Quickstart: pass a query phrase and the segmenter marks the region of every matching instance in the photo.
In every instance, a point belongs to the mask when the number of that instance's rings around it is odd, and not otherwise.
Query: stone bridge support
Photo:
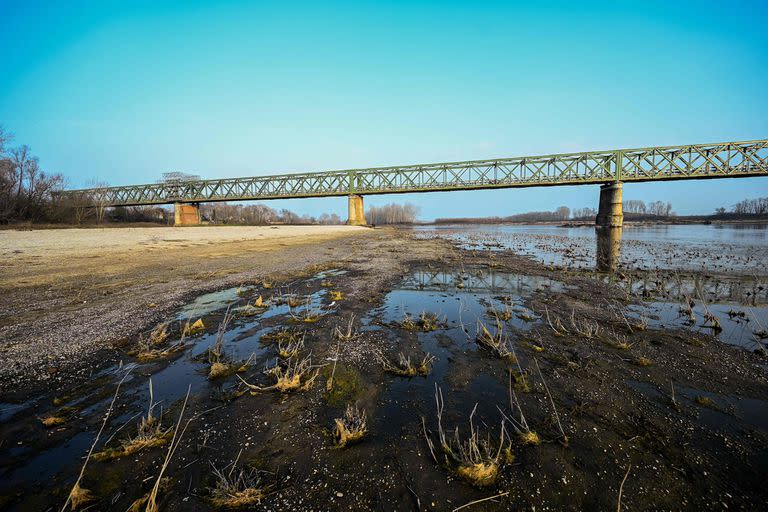
[[[623,227],[622,182],[616,182],[614,183],[605,184],[600,187],[600,193],[598,213],[596,219],[596,225],[600,227]]]
[[[174,205],[174,226],[182,226],[197,225],[201,224],[201,217],[199,203],[184,203],[176,202]]]
[[[350,194],[348,200],[348,219],[346,223],[348,225],[352,225],[363,226],[367,225],[364,212],[364,204],[362,195]]]

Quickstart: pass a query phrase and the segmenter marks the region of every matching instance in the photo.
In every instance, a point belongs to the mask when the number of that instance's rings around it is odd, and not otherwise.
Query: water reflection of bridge
[[[475,292],[502,293],[518,295],[528,294],[540,288],[561,289],[561,284],[549,278],[538,276],[529,276],[488,269],[469,268],[465,271],[447,271],[443,269],[432,269],[422,268],[414,271],[403,280],[397,289],[401,290],[430,291]]]

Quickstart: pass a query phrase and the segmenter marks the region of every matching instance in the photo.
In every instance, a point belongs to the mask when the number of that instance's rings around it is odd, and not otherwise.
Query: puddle
[[[208,329],[204,332],[187,337],[185,349],[164,358],[144,363],[134,362],[108,367],[94,374],[90,386],[78,395],[65,398],[60,406],[77,407],[76,415],[61,427],[66,432],[61,441],[51,448],[39,450],[33,457],[27,458],[25,450],[14,449],[9,460],[0,465],[1,489],[38,479],[42,473],[47,478],[53,478],[82,457],[95,435],[93,431],[77,432],[70,427],[82,422],[81,418],[98,417],[108,406],[117,383],[128,371],[132,372],[124,382],[120,392],[120,413],[109,421],[113,429],[127,421],[138,422],[137,413],[143,413],[149,400],[148,379],[152,379],[155,402],[160,410],[165,410],[184,398],[189,387],[192,395],[219,396],[239,385],[236,379],[208,380],[207,351],[216,341],[216,329],[228,309],[235,314],[223,336],[223,352],[228,362],[244,362],[249,359],[252,367],[261,368],[273,363],[274,356],[261,341],[262,335],[284,325],[290,325],[294,318],[301,318],[306,312],[333,314],[333,309],[327,309],[327,290],[320,286],[320,282],[341,273],[327,270],[306,280],[276,289],[257,287],[236,287],[202,295],[183,307],[171,317],[179,321],[201,318]],[[0,424],[20,415],[33,408],[33,402],[22,404],[0,403]],[[259,296],[263,296],[270,306],[250,316],[239,316],[236,312]],[[45,413],[51,414],[60,408],[54,407]],[[111,436],[108,429],[103,439]],[[290,296],[294,305],[286,303]]]
[[[689,314],[689,310],[681,303],[652,301],[639,305],[633,305],[628,308],[632,318],[645,318],[649,328],[663,330],[685,329],[695,332],[714,335],[723,342],[749,350],[754,350],[768,343],[768,333],[764,334],[768,321],[768,306],[746,307],[735,304],[704,304],[696,303],[691,309],[693,315]],[[717,318],[716,322],[711,320],[712,317]],[[719,324],[720,330],[714,327]]]
[[[507,404],[508,394],[505,374],[508,363],[479,347],[474,340],[479,319],[493,331],[494,321],[488,316],[491,306],[498,311],[511,311],[511,318],[500,322],[513,347],[523,339],[526,331],[539,322],[523,304],[538,290],[563,290],[563,284],[547,278],[533,277],[485,269],[443,270],[420,268],[410,274],[385,297],[383,305],[370,312],[364,323],[385,326],[389,343],[380,348],[392,360],[400,350],[415,359],[420,359],[426,352],[436,357],[431,372],[425,377],[404,378],[391,376],[382,400],[385,405],[384,412],[376,417],[377,428],[390,432],[421,427],[413,422],[422,414],[433,418],[436,384],[443,391],[453,424],[468,428],[468,418],[475,404],[479,404],[476,420],[498,428],[501,418],[495,406]],[[439,328],[430,332],[410,332],[397,326],[409,314],[416,318],[422,312],[435,313],[439,320]],[[517,351],[519,359],[524,357],[521,351]]]

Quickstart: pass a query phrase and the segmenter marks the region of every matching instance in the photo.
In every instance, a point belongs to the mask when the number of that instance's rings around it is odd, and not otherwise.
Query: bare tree
[[[623,202],[623,210],[625,213],[642,214],[646,214],[646,206],[643,200],[628,200]]]
[[[669,202],[665,203],[661,201],[655,201],[650,203],[649,204],[647,210],[648,214],[661,217],[667,217],[672,215],[672,204]]]
[[[17,202],[20,200],[23,188],[23,184],[24,176],[27,172],[27,168],[30,163],[31,158],[31,152],[29,146],[25,145],[22,145],[11,150],[11,160],[18,176],[17,187],[17,192],[16,196]]]
[[[566,206],[559,206],[555,211],[556,220],[568,220],[570,217],[570,209]]]
[[[586,207],[585,208],[573,209],[573,219],[592,219],[597,215],[597,211],[594,208]]]
[[[97,223],[102,224],[105,219],[108,206],[107,192],[106,190],[109,185],[105,182],[94,179],[89,184],[89,188],[93,189],[93,192],[90,197],[91,204],[94,208]]]
[[[396,204],[392,203],[379,207],[370,207],[366,213],[366,220],[372,224],[405,224],[412,223],[416,221],[419,210],[417,206],[410,203],[402,204]]]

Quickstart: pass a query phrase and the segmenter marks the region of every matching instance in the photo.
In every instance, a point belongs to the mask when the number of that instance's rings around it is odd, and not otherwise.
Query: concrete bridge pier
[[[600,227],[623,227],[622,182],[615,182],[602,185],[600,188],[600,193],[598,213],[596,219],[596,225]]]
[[[348,225],[365,226],[367,223],[365,218],[363,197],[361,195],[351,194],[348,199],[348,219],[346,223]]]
[[[182,226],[197,225],[201,224],[201,217],[199,203],[188,203],[174,202],[174,226]]]
[[[618,269],[621,253],[622,227],[610,227],[596,226],[596,239],[597,243],[596,252],[596,267],[598,271],[612,272]]]

